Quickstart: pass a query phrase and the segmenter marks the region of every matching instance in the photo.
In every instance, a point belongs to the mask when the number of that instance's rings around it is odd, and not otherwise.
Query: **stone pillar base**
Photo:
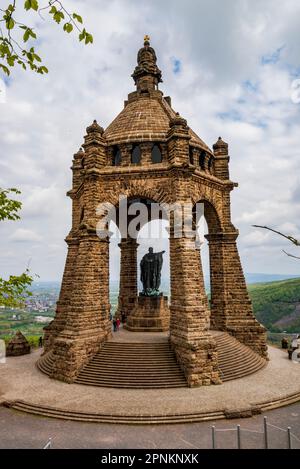
[[[192,344],[183,339],[171,335],[170,340],[171,346],[175,352],[179,364],[185,375],[189,387],[196,387],[222,384],[222,381],[220,377],[218,365],[218,355],[216,347],[216,343],[212,336],[208,333],[203,333],[203,337]]]
[[[53,355],[53,369],[49,377],[69,383],[73,383],[82,367],[91,360],[92,357],[98,352],[100,348],[108,339],[108,333],[105,331],[97,331],[89,330],[84,333],[80,334],[69,331],[64,331],[54,340]]]
[[[160,296],[156,296],[150,297],[139,295],[137,302],[132,312],[127,319],[125,327],[128,330],[136,332],[161,332],[169,330],[170,320],[170,313],[168,305],[168,297],[161,294]]]
[[[230,323],[226,328],[226,331],[232,335],[238,340],[250,348],[264,359],[269,360],[268,356],[267,339],[267,332],[265,328],[254,319],[248,321],[244,321],[241,325],[240,323],[234,324]]]

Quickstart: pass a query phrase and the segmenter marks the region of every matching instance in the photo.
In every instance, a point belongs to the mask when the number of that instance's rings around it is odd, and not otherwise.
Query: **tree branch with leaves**
[[[28,266],[25,271],[19,276],[11,275],[7,280],[0,278],[0,305],[3,305],[7,307],[16,307],[21,306],[24,302],[25,298],[33,294],[27,288],[33,283],[33,278],[30,274]],[[19,190],[14,188],[6,189],[0,189],[0,221],[9,220],[15,221],[21,218],[18,213],[22,206],[20,201],[10,198],[10,194],[20,194]]]
[[[42,58],[37,54],[34,45],[31,44],[38,39],[35,29],[18,20],[17,15],[17,8],[16,1],[14,0],[5,8],[0,8],[0,30],[0,68],[6,75],[10,75],[12,69],[15,65],[19,65],[25,70],[29,67],[32,71],[42,74],[48,73],[48,68],[42,64]],[[37,13],[45,21],[44,13],[48,12],[52,20],[58,24],[62,25],[63,30],[67,33],[77,32],[79,41],[83,41],[86,44],[93,43],[93,37],[83,26],[83,19],[77,12],[69,12],[64,6],[62,1],[56,0],[50,0],[46,6],[41,6],[39,0],[25,0],[23,7],[26,12],[32,11]],[[30,46],[26,47],[29,42]]]
[[[257,225],[253,225],[253,227],[258,228],[264,229],[275,233],[287,239],[295,245],[299,247],[300,247],[300,241],[293,237],[288,235],[286,235],[278,231],[266,226]],[[300,257],[296,256],[286,252],[285,250],[282,251],[288,256],[296,259],[300,259]]]

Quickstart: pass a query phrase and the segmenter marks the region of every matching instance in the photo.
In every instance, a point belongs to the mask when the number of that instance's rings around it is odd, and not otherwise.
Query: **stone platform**
[[[22,411],[45,416],[82,421],[142,424],[153,423],[184,423],[252,415],[267,410],[300,401],[300,364],[289,361],[286,352],[269,346],[270,361],[267,366],[255,373],[246,377],[226,382],[222,385],[197,388],[159,389],[121,389],[89,386],[76,384],[69,384],[53,380],[39,371],[35,364],[41,352],[37,352],[21,357],[8,357],[6,364],[0,365],[0,404],[9,406]],[[150,340],[152,334],[144,334]],[[128,334],[123,340],[128,340]]]
[[[170,313],[168,303],[168,297],[163,295],[155,296],[144,296],[140,294],[138,297],[136,304],[132,312],[128,317],[126,323],[125,328],[130,331],[135,332],[159,332],[168,331],[170,326]]]
[[[141,333],[131,332],[124,329],[114,334],[113,338],[105,343],[97,353],[80,371],[74,382],[93,386],[134,389],[156,389],[163,388],[184,387],[188,385],[182,370],[177,362],[175,354],[170,345],[168,333]],[[218,360],[219,370],[222,382],[241,378],[256,372],[268,363],[249,348],[227,333],[218,331],[210,331],[216,343],[216,349],[218,353]],[[47,375],[51,376],[54,358],[53,353],[49,352],[39,359],[37,363],[38,368]]]

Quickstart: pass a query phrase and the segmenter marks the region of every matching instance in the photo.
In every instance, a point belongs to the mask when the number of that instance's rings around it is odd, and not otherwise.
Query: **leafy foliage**
[[[22,204],[18,201],[13,199],[10,199],[7,195],[11,193],[20,194],[19,190],[14,188],[6,189],[1,189],[0,187],[0,221],[2,221],[6,219],[11,220],[16,220],[20,218],[17,212],[20,210]]]
[[[0,12],[2,12],[2,18],[0,20],[0,68],[6,75],[10,75],[12,69],[16,64],[20,66],[25,70],[29,67],[33,71],[40,74],[48,73],[48,68],[41,63],[42,59],[36,52],[35,48],[31,43],[29,49],[25,46],[28,42],[37,40],[37,35],[33,28],[17,20],[16,15],[16,0],[14,0],[5,8],[0,8]],[[41,18],[43,11],[47,11],[55,23],[59,24],[63,24],[63,31],[69,34],[75,29],[78,34],[78,39],[86,44],[93,43],[93,36],[87,32],[85,28],[81,29],[80,25],[84,24],[81,16],[75,12],[71,13],[65,9],[62,2],[58,0],[52,0],[48,1],[48,5],[41,8],[39,0],[25,0],[23,9],[27,12],[32,11],[37,13]]]
[[[0,279],[0,304],[5,306],[14,307],[19,306],[23,304],[25,298],[32,295],[32,294],[28,289],[34,279],[29,275],[29,271],[27,268],[26,271],[19,276],[15,276],[11,275],[8,280]]]
[[[29,275],[29,271],[27,268],[26,271],[19,276],[10,276],[8,280],[5,280],[0,277],[0,305],[9,306],[20,306],[24,301],[25,297],[32,294],[26,288],[32,284],[33,278]],[[21,208],[22,205],[20,201],[15,200],[8,197],[10,193],[20,194],[20,191],[14,188],[6,189],[0,189],[0,221],[9,220],[17,220],[20,218],[18,212]]]

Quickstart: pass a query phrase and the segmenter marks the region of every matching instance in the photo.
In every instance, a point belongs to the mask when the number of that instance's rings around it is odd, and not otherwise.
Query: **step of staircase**
[[[184,375],[176,361],[175,355],[166,339],[166,343],[135,343],[107,342],[91,361],[81,370],[75,382],[83,384],[108,387],[141,388],[162,388],[185,387],[187,384]]]
[[[228,333],[224,332],[224,333],[216,335],[215,338],[217,345],[219,369],[221,373],[221,378],[223,382],[230,381],[230,380],[239,379],[252,374],[258,371],[266,365],[266,361],[263,359],[248,347],[240,342]]]
[[[166,336],[165,341],[155,342],[123,342],[116,340],[112,340],[104,344],[101,349],[80,372],[75,382],[81,384],[114,388],[149,389],[177,388],[187,386],[184,375],[177,362]],[[226,332],[216,333],[212,332],[217,345],[219,370],[223,382],[242,378],[258,371],[265,366],[266,361],[259,356],[248,347],[243,344]],[[53,357],[51,352],[40,358],[37,364],[38,368],[44,373],[50,375],[53,365]]]

